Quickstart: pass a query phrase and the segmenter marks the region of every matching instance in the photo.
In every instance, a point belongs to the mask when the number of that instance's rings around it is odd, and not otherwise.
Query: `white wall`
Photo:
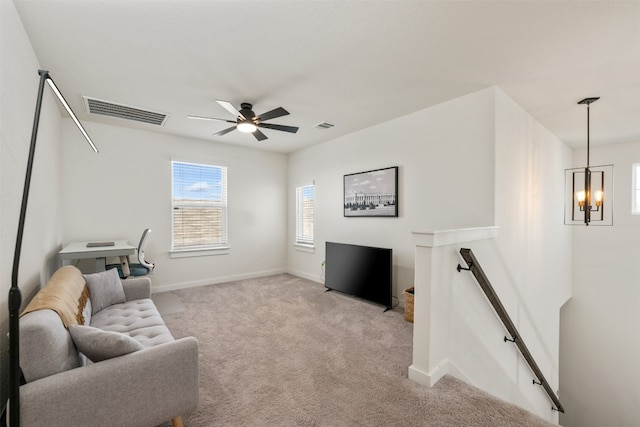
[[[1,0],[0,6],[0,107],[0,308],[0,384],[7,384],[8,313],[7,298],[10,287],[17,229],[39,81],[39,65],[25,31],[15,9],[13,1]],[[18,282],[22,292],[23,306],[52,272],[56,264],[56,256],[62,237],[59,221],[59,178],[60,112],[48,87],[45,87],[43,103],[23,240]],[[0,391],[0,403],[4,404],[8,391],[4,385]]]
[[[98,156],[83,146],[84,142],[70,120],[65,120],[62,168],[64,212],[62,224],[65,243],[76,240],[111,240],[126,239],[136,244],[144,228],[153,229],[147,244],[146,257],[157,265],[151,277],[155,291],[182,287],[208,284],[285,271],[285,241],[287,214],[287,159],[285,155],[212,142],[85,122],[87,130],[100,150]],[[171,258],[171,160],[227,166],[228,170],[228,229],[230,252],[225,255]]]
[[[499,237],[476,254],[506,308],[546,379],[557,394],[559,386],[559,348],[560,308],[571,295],[572,263],[572,229],[563,224],[564,191],[564,169],[571,167],[572,150],[537,122],[525,111],[501,91],[496,89],[495,182],[495,225],[500,227]],[[532,385],[533,376],[519,356],[514,360],[505,359],[501,369],[508,373],[520,390],[521,396],[514,401],[550,420],[557,420],[557,413],[550,411],[551,403],[539,387]],[[509,391],[504,386],[499,395],[506,395]]]
[[[640,216],[631,215],[631,165],[640,161],[640,141],[623,144],[591,146],[591,165],[614,164],[614,223],[613,227],[575,226],[573,245],[573,296],[561,310],[560,378],[563,401],[566,401],[567,411],[561,418],[562,425],[569,427],[594,427],[606,425],[620,427],[640,426],[640,312],[640,274],[638,268],[640,257]],[[576,150],[574,154],[574,167],[584,166],[587,150]]]
[[[296,274],[322,282],[320,265],[324,259],[325,241],[330,241],[393,248],[394,286],[393,295],[401,297],[403,289],[413,286],[414,270],[414,250],[411,231],[462,226],[492,225],[494,214],[493,164],[494,160],[493,139],[494,126],[493,113],[493,89],[488,89],[460,98],[291,154],[289,161],[289,223],[287,244],[289,270]],[[343,213],[343,175],[381,168],[399,166],[399,218],[344,218]],[[295,185],[315,180],[315,253],[300,252],[293,247],[295,235]]]
[[[572,150],[542,126],[505,94],[498,90],[496,98],[496,225],[500,226],[500,234],[494,245],[495,256],[487,265],[491,280],[543,374],[558,395],[559,385],[559,350],[560,308],[571,295],[572,266],[572,228],[564,225],[564,170],[572,166]],[[549,401],[541,402],[537,400],[537,413],[557,417],[557,413],[549,412]],[[521,385],[531,384],[531,374],[525,369],[518,380]],[[531,401],[542,393],[534,388],[525,391]]]

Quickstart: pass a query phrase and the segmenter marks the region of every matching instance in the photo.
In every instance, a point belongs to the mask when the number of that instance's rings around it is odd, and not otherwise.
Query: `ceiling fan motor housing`
[[[253,121],[253,120],[256,116],[254,112],[252,110],[252,104],[248,103],[241,103],[241,109],[239,112],[248,120]]]

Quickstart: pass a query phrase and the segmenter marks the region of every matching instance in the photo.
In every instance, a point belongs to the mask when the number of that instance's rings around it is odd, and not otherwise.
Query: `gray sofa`
[[[174,340],[150,297],[151,281],[145,277],[119,280],[116,269],[94,275],[82,275],[76,267],[66,266],[57,271],[49,282],[57,282],[57,286],[48,284],[39,293],[43,293],[44,289],[53,289],[54,299],[56,294],[73,287],[68,285],[73,282],[84,288],[84,297],[79,298],[77,321],[64,316],[64,308],[44,309],[37,307],[37,294],[20,317],[20,361],[26,383],[20,387],[21,426],[113,426],[152,427],[171,420],[175,426],[182,426],[182,415],[196,409],[198,402],[198,345],[195,338],[190,337]]]

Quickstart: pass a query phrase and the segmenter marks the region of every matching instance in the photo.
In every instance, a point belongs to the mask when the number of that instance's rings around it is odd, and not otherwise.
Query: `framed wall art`
[[[398,217],[398,166],[344,175],[344,217]]]

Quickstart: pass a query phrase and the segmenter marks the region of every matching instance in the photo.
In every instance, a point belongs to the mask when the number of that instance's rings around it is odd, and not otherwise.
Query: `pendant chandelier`
[[[571,225],[583,224],[587,226],[592,225],[613,225],[612,216],[613,188],[612,184],[613,174],[613,165],[591,166],[590,161],[590,105],[601,98],[591,97],[579,101],[578,105],[587,105],[587,135],[586,166],[582,168],[569,169],[565,171],[566,182],[565,223]]]

